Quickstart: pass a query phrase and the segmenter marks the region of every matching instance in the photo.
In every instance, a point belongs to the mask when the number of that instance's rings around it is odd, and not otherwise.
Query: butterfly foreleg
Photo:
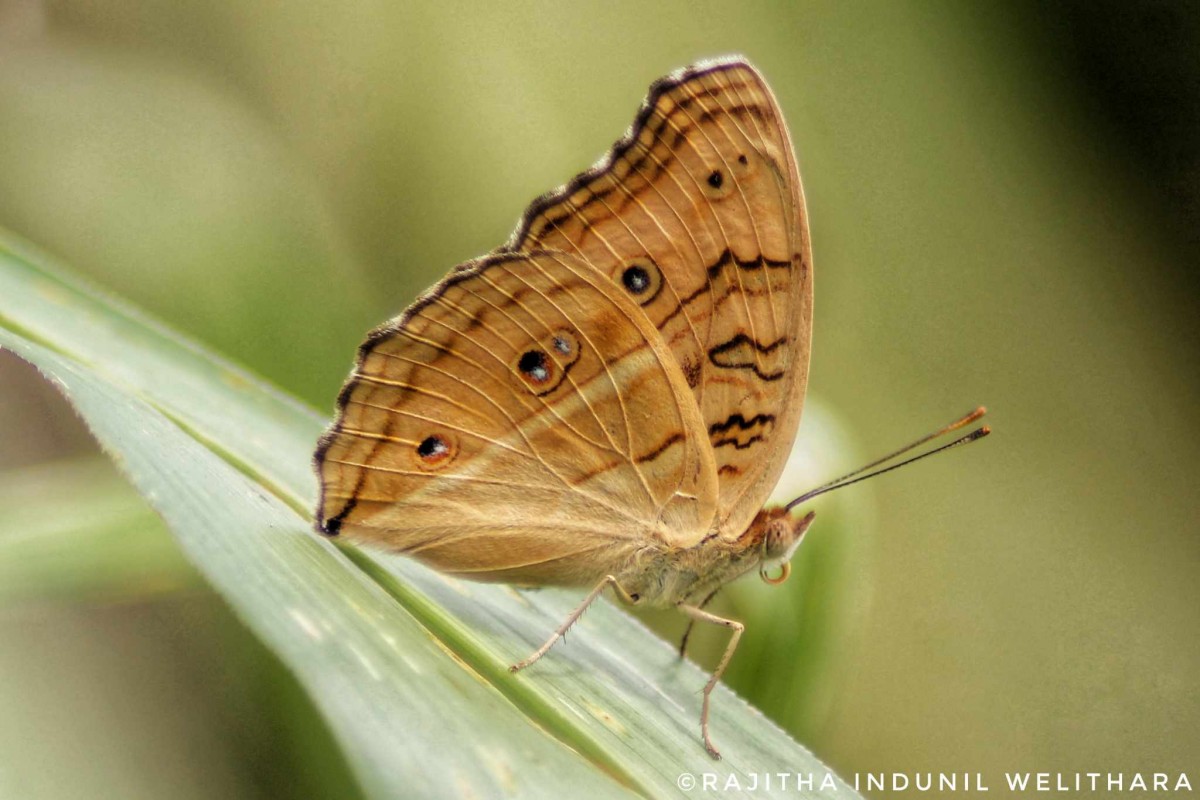
[[[705,611],[696,606],[679,605],[678,609],[693,620],[724,626],[733,631],[723,656],[704,689],[701,717],[701,730],[706,749],[713,758],[720,759],[720,754],[712,742],[709,731],[709,719],[711,695],[729,663],[736,648],[745,625],[738,621],[720,617]]]
[[[598,597],[610,586],[623,601],[631,604],[637,602],[637,597],[629,594],[619,584],[614,575],[608,575],[588,594],[582,602],[553,633],[542,646],[527,658],[511,666],[509,671],[516,672],[533,664],[549,651],[554,644],[565,635],[570,628],[583,614]]]
[[[686,657],[687,647],[690,635],[696,622],[695,618],[689,618],[688,622],[679,644],[679,657],[682,659]],[[702,609],[711,601],[715,598],[721,587],[718,587],[703,599],[695,608]]]

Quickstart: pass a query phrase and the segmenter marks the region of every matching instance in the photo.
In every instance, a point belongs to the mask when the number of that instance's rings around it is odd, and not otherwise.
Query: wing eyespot
[[[522,351],[512,364],[513,374],[521,386],[539,396],[545,395],[557,388],[565,378],[571,367],[580,358],[581,350],[578,338],[571,329],[559,328],[549,334],[540,341]]]
[[[539,387],[549,382],[552,376],[552,366],[546,353],[541,350],[529,350],[522,354],[517,364],[517,368],[524,378],[530,385]]]
[[[563,369],[567,369],[578,360],[580,353],[580,347],[578,339],[573,331],[563,328],[554,332],[550,337],[550,346],[555,358]]]
[[[753,158],[745,152],[741,152],[729,166],[733,177],[737,181],[742,182],[742,185],[746,185],[746,182],[754,180],[757,173],[757,166],[760,162],[758,155]]]
[[[662,288],[664,282],[662,272],[654,262],[645,256],[628,263],[620,273],[618,281],[623,287],[639,305],[645,306],[656,299]]]
[[[622,275],[622,283],[631,294],[638,295],[642,294],[649,288],[650,282],[650,278],[645,268],[639,265],[635,265],[627,268]]]
[[[427,435],[415,446],[413,451],[415,455],[418,468],[424,471],[433,471],[442,469],[449,465],[457,456],[459,451],[457,440],[445,433],[439,432]]]
[[[725,198],[731,193],[735,185],[733,176],[724,169],[720,168],[713,168],[702,182],[704,193],[709,199],[718,200]]]

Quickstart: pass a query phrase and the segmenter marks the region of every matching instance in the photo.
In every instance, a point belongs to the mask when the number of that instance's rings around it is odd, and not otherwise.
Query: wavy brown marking
[[[740,414],[733,414],[723,422],[715,424],[709,427],[709,434],[725,433],[735,428],[742,431],[747,431],[774,423],[776,417],[771,414],[756,414],[748,420]]]
[[[649,452],[635,457],[635,462],[640,464],[654,461],[673,445],[686,442],[685,436],[680,432],[675,432],[669,436],[657,447],[653,450]]]
[[[739,414],[733,414],[725,422],[712,425],[708,429],[713,448],[731,446],[739,450],[746,450],[754,444],[766,441],[768,432],[775,422],[775,416],[771,414],[757,414],[748,419]]]
[[[765,369],[760,366],[764,356],[779,365],[783,357],[772,358],[780,348],[786,345],[788,340],[786,336],[765,345],[759,343],[746,333],[740,331],[735,337],[710,349],[708,355],[710,362],[721,369],[751,369],[759,380],[769,382],[781,379],[786,371],[782,368]]]
[[[793,266],[791,260],[785,260],[769,259],[761,254],[745,259],[739,259],[733,255],[732,251],[727,248],[716,262],[706,268],[710,278],[715,278],[725,268],[732,265],[741,270],[752,270],[768,268],[775,269],[789,269]]]
[[[745,450],[757,443],[765,441],[765,436],[760,434],[748,437],[744,439],[740,438],[724,438],[715,440],[712,444],[714,449],[724,446],[732,445],[738,450]]]
[[[622,283],[623,270],[640,258],[650,261],[662,271],[663,287],[640,307],[672,353],[707,428],[740,413],[746,419],[769,408],[778,418],[755,447],[722,446],[714,456],[720,483],[719,518],[736,537],[758,513],[788,455],[774,441],[791,442],[798,422],[807,375],[811,318],[811,263],[802,194],[789,136],[773,96],[755,69],[739,59],[691,67],[654,83],[628,131],[594,167],[531,203],[502,253],[557,250],[579,258],[628,294]],[[769,344],[784,341],[790,344],[763,352],[750,343]]]

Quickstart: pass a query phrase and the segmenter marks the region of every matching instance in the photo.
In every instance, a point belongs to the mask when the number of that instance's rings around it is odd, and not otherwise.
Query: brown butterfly
[[[731,640],[704,693],[701,728],[708,753],[719,757],[708,731],[710,695],[734,652],[743,625],[702,610],[721,586],[745,573],[782,568],[781,579],[814,514],[792,516],[788,507],[763,508],[790,453],[803,406],[810,354],[813,274],[805,205],[793,148],[778,104],[758,70],[739,57],[690,66],[655,82],[628,132],[596,166],[532,203],[506,246],[457,267],[398,317],[369,334],[338,400],[339,416],[314,455],[322,490],[315,516],[318,530],[409,555],[445,573],[475,580],[591,588],[585,600],[543,646],[513,670],[536,662],[607,587],[628,603],[677,607],[688,618],[731,628]]]

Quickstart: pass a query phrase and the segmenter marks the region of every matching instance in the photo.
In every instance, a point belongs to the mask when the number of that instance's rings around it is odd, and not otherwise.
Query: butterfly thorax
[[[813,518],[811,513],[799,518],[792,517],[784,507],[764,508],[737,539],[724,538],[714,532],[693,547],[666,549],[642,556],[622,575],[617,576],[622,588],[641,604],[660,607],[700,603],[722,586],[752,571],[772,568],[790,559]]]

